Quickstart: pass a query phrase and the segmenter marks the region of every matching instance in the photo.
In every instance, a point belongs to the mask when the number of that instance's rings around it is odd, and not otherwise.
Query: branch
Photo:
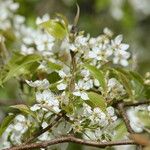
[[[130,102],[126,103],[128,102],[124,103],[124,105],[125,107],[136,106],[148,104],[150,104],[150,100],[146,100],[142,101],[133,103],[128,103]]]
[[[124,103],[118,103],[118,105],[117,105],[120,113],[125,124],[127,128],[127,131],[130,133],[134,133],[134,131],[132,129],[130,125],[130,122],[124,109]]]
[[[4,100],[0,99],[0,107],[3,106],[7,106],[20,104],[24,104],[26,103],[22,100],[12,99],[13,100],[9,99],[6,100],[5,98]]]
[[[135,142],[131,140],[118,141],[114,142],[113,141],[107,142],[102,142],[88,141],[81,139],[71,136],[65,136],[67,137],[62,137],[58,138],[48,141],[44,141],[39,143],[35,143],[24,145],[20,145],[15,147],[4,149],[5,150],[26,150],[36,148],[46,148],[46,147],[61,143],[72,142],[70,143],[75,143],[88,146],[96,147],[100,148],[104,148],[108,146],[126,145],[136,145],[136,142]]]
[[[30,138],[23,144],[30,143],[33,141],[42,134],[49,130],[56,125],[61,118],[62,118],[63,114],[61,113],[59,113],[57,117],[56,117],[54,121],[45,128],[34,134],[33,133],[33,137]]]

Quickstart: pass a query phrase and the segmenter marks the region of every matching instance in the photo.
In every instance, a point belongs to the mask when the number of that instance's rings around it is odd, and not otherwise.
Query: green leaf
[[[126,91],[131,99],[133,99],[132,87],[130,79],[126,74],[124,71],[124,73],[121,71],[117,69],[110,69],[113,73],[115,75],[115,79],[116,77],[122,85],[123,85],[126,90]]]
[[[48,61],[47,64],[48,67],[53,70],[58,70],[62,69],[62,66],[58,64]]]
[[[9,125],[10,125],[13,120],[15,116],[16,115],[8,115],[7,118],[6,116],[0,126],[0,138],[4,132]]]
[[[139,83],[143,84],[144,83],[143,79],[139,73],[132,71],[130,71],[130,73],[134,79],[135,81],[136,79]]]
[[[88,92],[87,95],[88,93],[89,100],[84,102],[87,102],[90,106],[94,107],[98,107],[103,111],[107,110],[106,109],[106,105],[107,107],[105,99],[100,95],[94,92]]]
[[[15,55],[10,61],[7,66],[5,66],[4,70],[8,70],[8,71],[4,73],[2,77],[0,77],[2,81],[1,82],[3,83],[7,81],[11,78],[15,76],[17,76],[21,74],[26,67],[32,68],[32,64],[36,64],[34,63],[37,62],[42,59],[42,57],[38,55],[34,54],[26,56],[20,55]],[[37,67],[37,64],[36,65]]]
[[[141,111],[137,112],[137,115],[142,123],[147,127],[150,128],[150,116],[148,111]]]
[[[114,130],[115,130],[116,134],[114,135],[112,140],[119,140],[123,139],[126,134],[127,134],[127,130],[125,125],[123,121],[119,121],[121,122],[116,126]]]
[[[94,77],[98,80],[104,91],[106,90],[106,86],[105,77],[102,71],[98,69],[94,66],[87,64],[85,64],[85,67],[90,71],[93,76]]]
[[[67,28],[66,30],[67,26],[66,28],[62,23],[61,25],[61,22],[51,19],[52,20],[49,20],[40,24],[41,27],[45,29],[48,33],[56,38],[61,40],[65,37],[67,33]]]
[[[35,119],[36,117],[36,115],[29,109],[30,108],[23,104],[19,104],[17,105],[9,106],[12,108],[17,109],[23,113],[28,114],[34,117]]]
[[[52,84],[53,84],[60,80],[61,78],[58,74],[57,72],[54,72],[50,73],[47,77],[48,81]]]
[[[134,91],[134,96],[136,100],[139,99],[141,99],[145,97],[146,90],[144,86],[144,81],[142,77],[136,72],[130,71],[130,73],[132,77],[132,81],[131,81]]]

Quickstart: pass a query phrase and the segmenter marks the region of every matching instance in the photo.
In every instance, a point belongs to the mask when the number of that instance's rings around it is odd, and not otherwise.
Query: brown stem
[[[127,102],[129,103],[124,103],[124,105],[125,107],[136,106],[148,104],[150,104],[150,100],[143,100],[145,101],[134,102],[136,103],[131,103]]]
[[[134,131],[132,129],[130,125],[130,122],[124,109],[124,104],[122,103],[118,103],[118,105],[117,105],[120,113],[125,124],[128,132],[130,133],[134,133]]]
[[[43,129],[38,132],[35,133],[35,135],[34,133],[32,137],[27,140],[24,144],[29,143],[30,143],[36,139],[38,137],[44,133],[49,130],[56,125],[61,118],[62,118],[63,114],[61,113],[59,113],[53,122],[47,126],[47,127]]]
[[[49,146],[61,143],[72,142],[70,143],[75,143],[83,145],[91,146],[93,147],[104,148],[108,146],[126,145],[136,145],[136,142],[135,142],[131,140],[118,141],[112,142],[114,141],[106,142],[98,142],[86,140],[81,139],[71,136],[67,136],[58,138],[48,141],[44,141],[39,143],[35,143],[23,145],[21,145],[14,147],[6,149],[4,150],[26,150],[36,148],[45,148]]]

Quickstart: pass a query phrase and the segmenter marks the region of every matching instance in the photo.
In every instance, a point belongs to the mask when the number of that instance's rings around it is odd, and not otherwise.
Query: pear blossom
[[[37,104],[36,104],[30,107],[31,112],[32,111],[36,111],[42,108]]]
[[[57,89],[60,90],[65,90],[67,86],[66,84],[62,83],[61,83],[57,85]]]
[[[38,91],[37,93],[36,91],[36,101],[42,105],[40,106],[42,106],[46,109],[51,109],[49,110],[56,112],[54,113],[59,113],[61,111],[59,107],[59,102],[54,95],[50,90],[45,90],[42,92]],[[36,108],[32,108],[33,110],[37,109],[37,106]]]
[[[37,16],[36,23],[38,25],[49,20],[50,18],[51,17],[47,14],[43,15],[42,18],[38,17]]]
[[[126,94],[126,92],[123,86],[123,85],[120,84],[117,80],[118,79],[112,78],[110,79],[109,79],[107,84],[108,86],[108,95],[106,95],[110,98],[108,99],[115,99],[113,98],[118,99],[119,99],[121,95],[122,96]]]
[[[84,100],[88,100],[89,98],[86,92],[83,91],[88,90],[93,87],[93,81],[91,80],[87,81],[81,80],[80,79],[76,85],[75,83],[75,92],[74,90],[73,95],[78,96],[79,96]]]
[[[91,116],[89,117],[92,122],[90,123],[93,124],[98,124],[99,126],[99,123],[102,127],[103,126],[108,124],[108,122],[106,118],[106,114],[99,108],[97,107],[93,109],[93,112]]]
[[[48,80],[46,79],[42,79],[44,80],[37,80],[33,82],[34,81],[30,81],[26,80],[26,82],[29,86],[34,87],[41,89],[48,89],[50,85]]]
[[[123,36],[122,35],[118,35],[115,39],[111,41],[112,47],[116,50],[123,50],[124,51],[128,49],[129,47],[129,45],[124,43],[121,43],[123,39]]]
[[[114,116],[114,112],[115,114],[114,109],[114,108],[110,106],[106,108],[107,111],[110,116]]]

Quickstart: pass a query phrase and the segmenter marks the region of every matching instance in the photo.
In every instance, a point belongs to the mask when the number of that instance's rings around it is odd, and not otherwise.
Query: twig
[[[36,148],[45,148],[49,146],[57,144],[62,143],[70,142],[79,144],[84,145],[96,147],[100,148],[104,148],[108,146],[126,145],[136,145],[136,142],[135,142],[131,140],[118,141],[112,142],[114,141],[106,142],[101,142],[89,141],[81,139],[71,136],[65,136],[67,137],[62,137],[54,139],[49,141],[45,141],[38,143],[34,143],[25,145],[21,145],[14,147],[6,149],[4,150],[26,150]]]
[[[148,104],[150,104],[150,100],[146,100],[142,101],[133,103],[126,103],[128,102],[124,103],[124,105],[125,107],[136,106]]]
[[[124,103],[120,102],[122,103],[118,103],[118,105],[117,105],[120,113],[125,124],[127,128],[127,131],[130,133],[134,133],[134,132],[131,127],[130,124],[130,122],[124,109]]]
[[[56,117],[54,121],[45,128],[34,134],[33,137],[30,138],[23,144],[30,143],[33,141],[42,134],[49,130],[56,125],[61,118],[62,118],[63,114],[61,113],[59,113],[57,117]]]
[[[3,106],[7,106],[21,104],[25,104],[25,101],[24,103],[21,99],[21,101],[19,100],[13,99],[15,100],[11,100],[7,99],[9,100],[0,100],[0,107]]]

